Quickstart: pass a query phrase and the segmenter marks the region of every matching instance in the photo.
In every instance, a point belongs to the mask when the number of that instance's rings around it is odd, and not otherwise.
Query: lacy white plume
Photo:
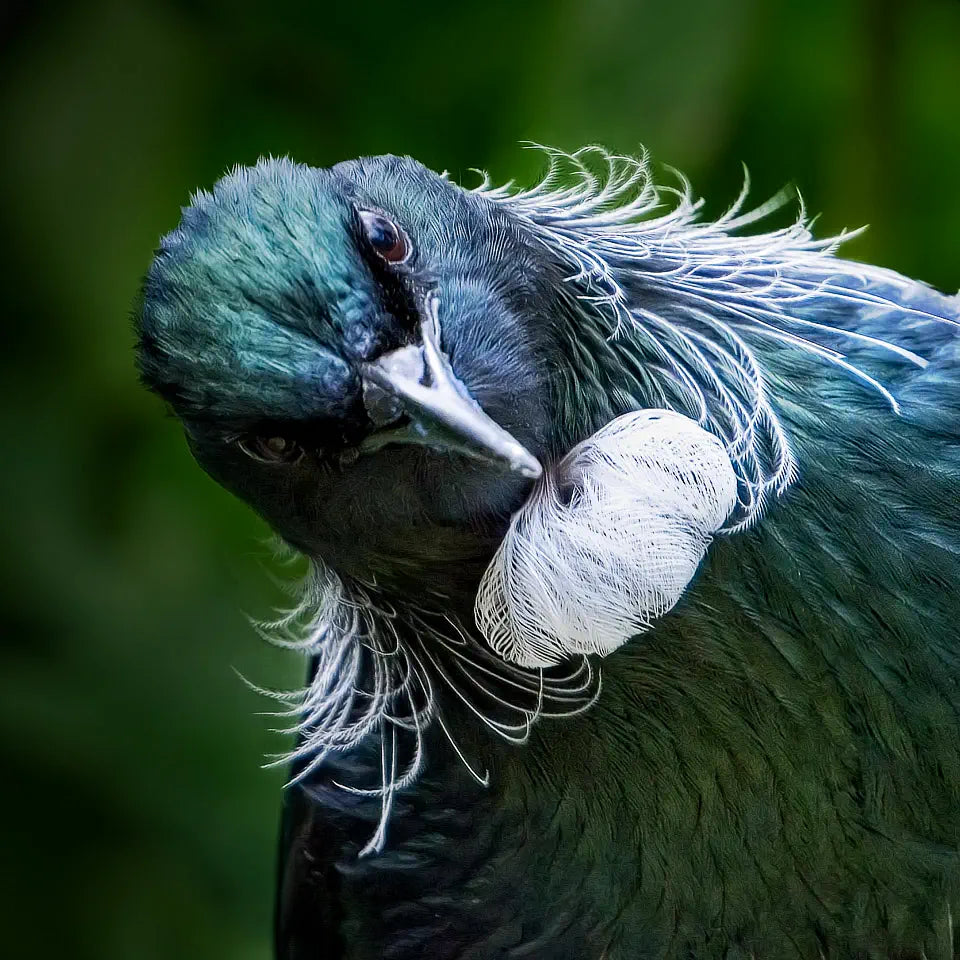
[[[334,783],[342,790],[380,802],[378,826],[360,856],[382,850],[395,794],[416,782],[423,768],[425,734],[435,722],[472,775],[485,785],[487,776],[476,771],[461,751],[438,709],[437,694],[442,687],[458,699],[488,728],[510,742],[524,743],[538,717],[569,717],[588,709],[600,693],[600,676],[585,657],[574,663],[564,672],[528,671],[503,661],[466,636],[456,621],[411,607],[399,611],[380,602],[374,591],[354,583],[346,584],[332,571],[316,562],[305,581],[302,598],[296,607],[277,621],[256,624],[269,642],[299,651],[314,662],[312,677],[306,688],[285,693],[254,688],[285,705],[275,716],[291,718],[291,726],[282,732],[298,735],[296,749],[273,758],[270,765],[298,765],[293,782],[303,780],[331,761],[369,742],[379,743],[380,769],[375,783]]]
[[[528,667],[544,667],[578,654],[608,654],[676,605],[703,558],[715,532],[724,525],[736,505],[737,479],[722,442],[685,416],[666,410],[644,410],[621,416],[584,441],[545,474],[524,506],[514,515],[507,534],[483,578],[476,601],[476,622],[492,649],[506,660]]]
[[[612,155],[598,147],[586,147],[571,154],[542,146],[550,161],[546,176],[533,188],[494,187],[486,173],[476,191],[508,208],[551,253],[569,266],[571,285],[582,308],[600,321],[612,339],[626,338],[642,356],[653,394],[645,406],[664,406],[688,414],[725,442],[739,479],[738,506],[728,528],[733,530],[757,520],[771,494],[780,494],[795,477],[796,465],[786,436],[768,396],[763,369],[743,335],[763,336],[798,346],[846,370],[883,395],[896,412],[896,401],[885,387],[823,340],[843,338],[868,343],[923,367],[925,359],[895,344],[803,317],[804,306],[812,301],[888,307],[922,315],[865,287],[868,281],[902,289],[908,281],[890,271],[834,258],[838,244],[859,231],[825,239],[814,239],[802,207],[796,222],[784,228],[745,237],[739,231],[767,217],[790,200],[786,191],[756,209],[743,212],[750,181],[727,213],[713,222],[699,222],[702,201],[694,198],[689,182],[675,170],[678,187],[655,185],[647,156],[634,158]]]
[[[283,732],[298,734],[299,742],[293,751],[277,756],[270,765],[300,764],[294,783],[307,777],[334,754],[352,751],[371,736],[379,736],[381,747],[381,781],[373,790],[382,799],[380,820],[376,832],[362,853],[382,849],[395,791],[416,779],[422,767],[422,733],[435,715],[435,701],[429,681],[391,627],[391,618],[380,614],[369,598],[348,599],[342,581],[331,571],[318,565],[306,579],[301,603],[279,620],[258,626],[271,643],[298,650],[315,659],[315,668],[308,688],[289,692],[261,691],[285,704],[287,708],[275,715],[294,719],[293,725]],[[412,735],[414,748],[403,769],[398,770],[397,735],[400,729]],[[368,790],[345,785],[344,789],[362,793]]]

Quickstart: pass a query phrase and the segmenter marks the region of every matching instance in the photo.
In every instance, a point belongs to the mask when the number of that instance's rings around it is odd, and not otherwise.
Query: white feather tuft
[[[525,505],[514,515],[508,532],[484,576],[476,599],[476,623],[493,650],[507,661],[526,667],[545,667],[575,655],[610,653],[674,606],[694,576],[715,533],[722,528],[736,507],[738,481],[731,460],[721,441],[690,418],[669,410],[642,410],[619,417],[573,449],[562,461],[546,472]]]

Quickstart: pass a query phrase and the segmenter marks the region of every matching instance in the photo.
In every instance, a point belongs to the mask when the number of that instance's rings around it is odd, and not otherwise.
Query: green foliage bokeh
[[[716,214],[736,195],[746,161],[760,200],[793,179],[825,233],[870,222],[871,230],[848,251],[953,291],[960,282],[956,237],[960,206],[960,4],[953,0],[810,0],[679,0],[368,4],[87,0],[82,3],[12,4],[0,16],[0,210],[5,273],[0,430],[3,439],[0,611],[0,735],[4,866],[0,873],[4,955],[106,960],[268,957],[276,818],[283,771],[260,771],[263,755],[283,745],[256,711],[266,708],[231,668],[264,685],[290,686],[299,680],[303,664],[265,646],[246,621],[279,603],[265,527],[192,465],[176,423],[138,387],[132,367],[129,309],[150,254],[193,188],[210,185],[228,166],[282,153],[320,166],[364,153],[405,152],[470,184],[470,167],[486,167],[498,179],[531,180],[542,160],[518,146],[525,139],[571,148],[593,141],[627,153],[646,145],[657,159],[683,169]]]

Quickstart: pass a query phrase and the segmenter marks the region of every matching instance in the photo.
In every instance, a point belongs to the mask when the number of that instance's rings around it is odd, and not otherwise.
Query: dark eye
[[[299,443],[287,437],[278,435],[274,436],[255,435],[241,438],[237,442],[241,450],[254,460],[266,463],[291,463],[299,459],[303,454],[303,450]]]
[[[381,214],[371,211],[361,210],[359,215],[367,240],[381,258],[390,263],[400,263],[406,260],[410,253],[410,246],[407,236],[397,225]]]

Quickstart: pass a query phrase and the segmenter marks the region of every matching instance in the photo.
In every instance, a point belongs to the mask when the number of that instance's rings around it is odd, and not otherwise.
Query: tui
[[[237,169],[194,198],[154,256],[136,313],[141,378],[173,407],[199,464],[252,507],[311,565],[299,604],[266,631],[309,658],[306,688],[273,696],[297,735],[283,815],[275,937],[279,960],[749,958],[947,958],[960,942],[960,647],[960,301],[886,270],[838,258],[842,237],[814,239],[803,211],[784,227],[757,228],[786,198],[748,210],[744,193],[720,219],[707,221],[684,178],[659,187],[647,162],[588,148],[569,155],[548,150],[549,170],[537,186],[464,188],[405,157],[364,158],[322,170],[280,159]]]

